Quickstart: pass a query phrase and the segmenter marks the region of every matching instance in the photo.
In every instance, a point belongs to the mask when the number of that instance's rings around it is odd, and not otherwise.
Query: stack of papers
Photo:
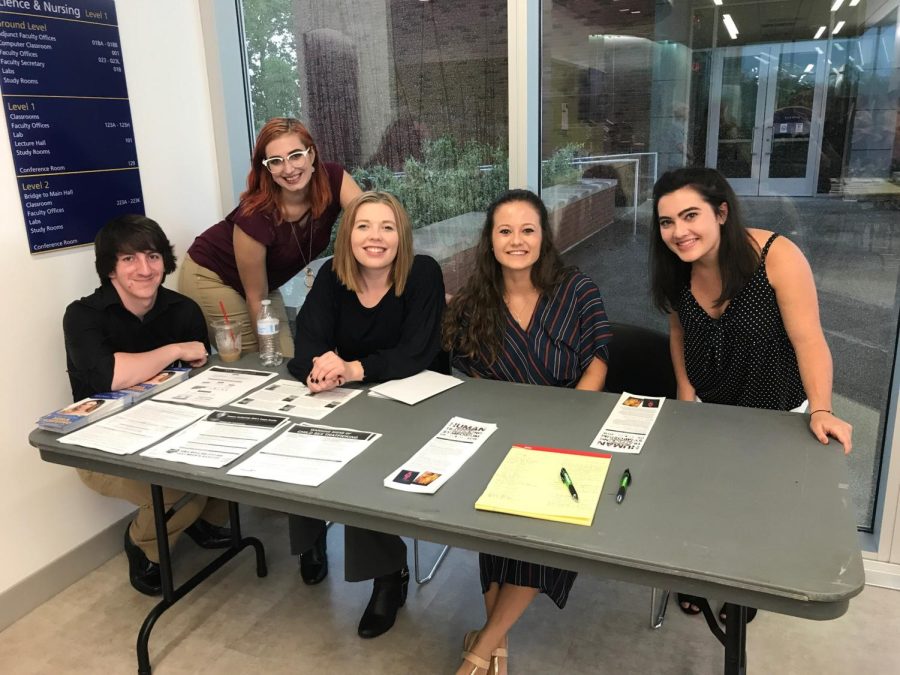
[[[207,414],[208,412],[187,406],[174,405],[150,400],[129,408],[123,412],[76,431],[60,439],[61,443],[83,446],[121,455],[132,454],[150,445],[158,442],[170,434],[192,423]]]
[[[222,467],[273,435],[289,422],[288,418],[281,416],[223,411],[215,411],[180,432],[143,452],[142,456],[208,467]]]
[[[477,509],[587,526],[591,526],[612,455],[581,451],[516,445],[512,447],[475,505]],[[560,477],[561,468],[566,469],[577,492],[578,500],[574,499]]]
[[[320,420],[337,408],[362,392],[358,389],[338,388],[313,394],[303,383],[294,380],[282,379],[242,397],[232,404],[236,407],[257,410],[316,420]]]
[[[168,368],[146,381],[122,390],[96,394],[41,417],[37,422],[37,426],[43,429],[63,433],[67,433],[88,425],[124,408],[132,405],[188,378],[191,368]]]
[[[416,375],[401,379],[389,381],[373,387],[369,391],[370,395],[393,399],[410,405],[414,405],[419,402],[463,383],[461,379],[427,370],[424,370]]]
[[[263,447],[255,454],[227,472],[232,475],[238,475],[302,485],[317,486],[329,478],[379,438],[381,434],[373,432],[301,423],[292,426],[284,433]]]
[[[194,377],[156,396],[153,400],[187,404],[210,408],[218,408],[228,404],[276,376],[273,372],[213,366]]]
[[[434,494],[451,476],[455,474],[497,428],[495,424],[478,422],[454,416],[447,424],[404,464],[384,479],[385,487],[412,492]]]
[[[86,426],[122,409],[131,404],[132,398],[129,392],[114,391],[98,394],[78,401],[52,413],[42,416],[37,422],[37,427],[50,431],[62,433],[67,433]]]
[[[144,399],[155,395],[181,382],[187,380],[192,369],[188,367],[174,367],[163,370],[155,376],[144,382],[132,386],[123,390],[132,394],[132,403],[136,403]]]

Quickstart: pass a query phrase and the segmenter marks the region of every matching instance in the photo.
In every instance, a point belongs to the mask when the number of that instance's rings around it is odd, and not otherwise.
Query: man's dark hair
[[[95,239],[95,266],[102,285],[110,282],[109,274],[115,271],[119,255],[150,251],[159,253],[163,259],[165,276],[176,270],[176,260],[172,245],[157,222],[143,215],[135,214],[126,214],[114,218],[101,228]]]

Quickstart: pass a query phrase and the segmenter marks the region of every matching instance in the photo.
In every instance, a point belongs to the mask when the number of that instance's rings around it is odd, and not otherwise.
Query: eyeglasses
[[[280,173],[284,171],[287,163],[296,168],[301,166],[307,159],[313,148],[306,148],[308,149],[294,151],[285,158],[280,156],[273,156],[262,160],[262,164],[273,174]]]

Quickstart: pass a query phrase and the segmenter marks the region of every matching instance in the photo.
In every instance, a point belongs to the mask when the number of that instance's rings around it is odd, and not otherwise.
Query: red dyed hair
[[[266,146],[275,139],[287,134],[297,134],[305,147],[315,149],[313,165],[314,171],[309,182],[309,192],[312,216],[318,218],[331,201],[332,197],[329,181],[317,148],[308,130],[299,120],[292,118],[273,118],[264,125],[258,134],[251,159],[251,166],[247,179],[247,188],[240,197],[241,212],[246,215],[262,211],[273,213],[275,222],[282,223],[281,200],[281,189],[274,181],[271,174],[262,163],[266,156]]]

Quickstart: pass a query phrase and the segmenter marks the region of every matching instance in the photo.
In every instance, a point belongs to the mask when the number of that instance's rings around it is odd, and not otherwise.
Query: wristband
[[[826,409],[818,409],[811,412],[810,415],[811,416],[816,413],[821,412],[825,412],[829,414],[833,414],[832,410]]]

